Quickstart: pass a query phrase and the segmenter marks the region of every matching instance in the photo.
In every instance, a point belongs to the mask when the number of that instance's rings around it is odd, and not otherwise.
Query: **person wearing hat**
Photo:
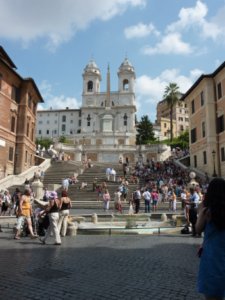
[[[61,240],[59,231],[58,227],[59,215],[59,211],[61,204],[60,200],[58,198],[57,192],[53,191],[49,193],[49,204],[45,210],[44,209],[43,214],[46,213],[48,214],[50,224],[44,237],[38,239],[43,243],[41,244],[45,244],[47,239],[50,235],[52,232],[55,239],[55,245],[61,245]]]

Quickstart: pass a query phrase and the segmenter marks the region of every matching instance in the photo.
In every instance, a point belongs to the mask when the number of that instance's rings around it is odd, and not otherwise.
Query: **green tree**
[[[49,148],[52,143],[53,145],[53,143],[52,139],[48,138],[38,138],[36,140],[36,144],[37,146],[40,145],[42,149],[44,146],[46,150],[47,149]]]
[[[173,109],[177,102],[178,102],[180,93],[178,85],[175,83],[169,83],[169,85],[165,88],[164,95],[164,100],[166,100],[167,104],[170,109],[170,141],[174,140],[173,139]]]
[[[66,137],[64,136],[60,136],[59,138],[59,142],[62,143],[66,143],[67,141]]]
[[[172,142],[169,143],[172,148],[179,147],[184,150],[184,149],[188,149],[189,147],[189,133],[188,131],[184,131],[181,135],[176,138],[174,138]]]
[[[144,144],[149,144],[150,142],[155,140],[153,129],[153,126],[147,115],[145,115],[141,117],[141,121],[139,123],[138,121],[137,128],[136,143],[137,145]]]

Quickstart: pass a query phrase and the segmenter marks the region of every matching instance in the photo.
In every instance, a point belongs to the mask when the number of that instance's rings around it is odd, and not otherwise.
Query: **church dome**
[[[100,70],[94,60],[93,59],[89,61],[89,62],[84,69],[84,73],[91,73],[101,75]]]
[[[127,58],[125,58],[123,62],[121,64],[119,68],[119,72],[124,71],[134,72],[134,68],[133,66]]]

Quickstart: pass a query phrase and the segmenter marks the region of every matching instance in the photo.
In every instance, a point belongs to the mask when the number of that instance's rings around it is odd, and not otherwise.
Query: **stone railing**
[[[14,185],[19,185],[23,184],[26,179],[31,180],[29,179],[33,178],[35,172],[36,172],[40,169],[43,171],[47,170],[51,164],[51,160],[50,159],[46,159],[44,162],[37,166],[34,166],[30,168],[24,172],[18,175],[10,175],[0,180],[0,188],[2,189],[6,189]]]

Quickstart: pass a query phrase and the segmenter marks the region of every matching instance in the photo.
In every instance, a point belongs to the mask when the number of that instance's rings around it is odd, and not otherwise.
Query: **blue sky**
[[[137,114],[138,118],[147,114],[153,123],[155,119],[157,102],[162,100],[165,88],[170,82],[176,82],[184,94],[202,73],[212,73],[225,59],[225,0],[117,0],[0,0],[0,36],[1,44],[17,67],[18,73],[25,77],[33,77],[45,101],[39,108],[79,108],[81,104],[82,86],[83,82],[82,75],[83,69],[92,57],[102,72],[101,92],[106,90],[106,79],[107,65],[110,64],[111,78],[111,89],[116,92],[118,83],[117,74],[118,69],[126,55],[136,70],[136,98],[138,110]]]

